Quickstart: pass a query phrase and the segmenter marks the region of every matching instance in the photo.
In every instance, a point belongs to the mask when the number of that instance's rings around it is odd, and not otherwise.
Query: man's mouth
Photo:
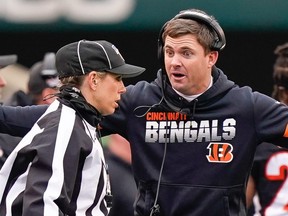
[[[175,78],[181,78],[185,77],[185,75],[181,73],[172,73],[172,76]]]

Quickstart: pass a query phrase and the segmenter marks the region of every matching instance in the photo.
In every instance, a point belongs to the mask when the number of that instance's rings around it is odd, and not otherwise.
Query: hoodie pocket
[[[246,216],[245,198],[245,194],[243,194],[243,186],[233,186],[229,188],[206,186],[178,185],[163,183],[160,188],[158,203],[160,206],[160,215],[171,216],[210,216]],[[135,214],[137,216],[149,216],[151,209],[154,204],[156,195],[156,185],[140,183],[138,189],[138,195],[134,204]]]

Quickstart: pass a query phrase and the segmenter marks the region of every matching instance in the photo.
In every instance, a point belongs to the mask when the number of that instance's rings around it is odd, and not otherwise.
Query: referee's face
[[[121,98],[121,94],[125,93],[126,89],[122,80],[122,76],[114,74],[107,72],[106,76],[105,76],[101,78],[97,78],[97,81],[95,85],[95,89],[93,92],[93,99],[90,103],[104,116],[113,114],[115,111],[115,109],[119,107],[118,102],[119,102]]]

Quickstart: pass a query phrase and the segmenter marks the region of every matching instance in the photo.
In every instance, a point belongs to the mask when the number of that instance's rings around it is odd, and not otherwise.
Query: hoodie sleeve
[[[46,110],[49,107],[46,105],[41,105],[37,106],[35,105],[33,106],[19,107],[5,106],[0,106],[0,132],[3,133],[9,134],[15,136],[23,137],[32,127],[34,124],[41,116]]]
[[[257,132],[261,141],[271,142],[284,147],[288,147],[288,106],[287,106],[272,98],[257,92],[254,92],[254,112],[256,127]]]

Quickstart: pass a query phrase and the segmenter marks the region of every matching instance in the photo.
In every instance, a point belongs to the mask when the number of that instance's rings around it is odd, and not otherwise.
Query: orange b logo
[[[206,155],[207,158],[209,162],[218,163],[228,163],[232,161],[233,157],[232,150],[233,152],[233,147],[231,144],[227,143],[210,143],[207,148],[208,150],[209,148],[209,155]]]

